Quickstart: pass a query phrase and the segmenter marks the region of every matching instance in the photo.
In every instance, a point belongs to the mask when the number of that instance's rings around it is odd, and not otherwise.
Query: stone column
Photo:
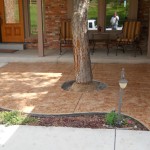
[[[43,38],[44,40],[43,31],[43,19],[42,4],[42,0],[38,0],[37,2],[38,14],[38,19],[37,17],[38,21],[38,55],[41,57],[45,56],[44,55],[44,42]]]

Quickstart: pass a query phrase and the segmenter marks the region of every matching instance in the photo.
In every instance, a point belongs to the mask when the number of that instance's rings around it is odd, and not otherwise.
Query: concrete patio
[[[63,51],[62,55],[59,55],[59,50],[54,50],[46,49],[45,52],[45,57],[38,57],[38,51],[35,49],[24,49],[26,50],[21,50],[14,53],[0,53],[0,62],[40,62],[47,62],[58,63],[62,63],[66,62],[67,63],[73,63],[73,54],[71,49],[63,49]],[[91,54],[91,59],[92,63],[135,63],[150,63],[150,58],[147,57],[147,54],[145,50],[143,50],[143,55],[142,55],[139,53],[138,52],[136,57],[134,57],[134,52],[133,50],[129,50],[124,53],[122,51],[118,51],[118,55],[116,57],[115,51],[115,47],[111,47],[108,57],[106,51],[108,50],[105,48],[98,48],[96,49],[94,54],[92,56]]]
[[[15,54],[4,54],[0,56],[0,60],[1,64],[0,73],[1,76],[0,81],[0,86],[2,87],[0,90],[0,107],[15,110],[19,110],[30,113],[47,114],[62,114],[88,112],[109,112],[115,109],[117,110],[119,95],[119,88],[118,81],[120,78],[120,72],[122,68],[125,68],[126,76],[128,83],[123,100],[122,112],[130,116],[135,118],[141,122],[150,129],[150,92],[149,94],[150,84],[149,80],[150,78],[150,68],[149,59],[146,59],[145,56],[139,56],[135,57],[131,56],[132,60],[127,60],[130,61],[134,60],[138,63],[125,63],[127,58],[123,58],[122,63],[113,63],[118,60],[108,58],[112,63],[92,63],[92,68],[94,79],[102,82],[107,84],[109,86],[107,88],[101,91],[97,91],[88,93],[76,93],[68,91],[61,90],[61,85],[66,81],[74,79],[74,68],[72,63],[65,63],[64,59],[69,62],[69,55],[63,55],[63,64],[59,58],[59,63],[51,60],[48,62],[48,58],[33,57],[32,52],[27,60],[27,55],[21,55],[20,51]],[[120,56],[113,56],[121,60]],[[47,62],[37,62],[42,60]],[[21,58],[24,62],[20,63]],[[6,56],[7,55],[7,59],[3,60]],[[148,61],[147,64],[144,60]],[[28,51],[24,51],[25,54]],[[12,62],[14,63],[7,63]]]

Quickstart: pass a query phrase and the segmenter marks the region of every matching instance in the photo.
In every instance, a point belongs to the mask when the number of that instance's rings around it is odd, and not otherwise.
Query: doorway
[[[24,42],[24,24],[23,11],[23,7],[22,0],[1,0],[0,3],[0,20],[1,32],[0,30],[1,38],[1,42]]]

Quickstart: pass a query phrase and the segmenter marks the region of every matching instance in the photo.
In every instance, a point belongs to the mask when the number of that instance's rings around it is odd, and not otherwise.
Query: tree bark
[[[72,23],[73,42],[74,52],[74,57],[75,71],[75,75],[76,83],[79,84],[89,84],[92,82],[93,78],[91,66],[90,53],[88,41],[88,37],[87,20],[87,12],[89,3],[89,0],[74,0],[74,11]]]

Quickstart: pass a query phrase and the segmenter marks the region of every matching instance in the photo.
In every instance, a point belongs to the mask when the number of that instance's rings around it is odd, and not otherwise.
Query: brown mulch
[[[45,126],[66,127],[83,128],[101,129],[113,129],[117,128],[130,130],[134,130],[149,131],[149,129],[141,123],[135,119],[128,116],[122,114],[122,117],[125,119],[130,120],[131,123],[129,124],[124,124],[121,126],[112,126],[106,125],[106,114],[108,113],[86,113],[82,114],[75,114],[57,115],[41,115],[35,114],[37,115],[31,114],[29,114],[28,117],[36,118],[35,119],[36,121],[26,124],[24,125],[41,126]],[[8,110],[1,109],[0,107],[0,112],[2,111],[6,111]]]
[[[107,114],[102,113],[100,114],[83,114],[71,115],[53,116],[39,117],[39,116],[34,118],[36,118],[39,120],[35,123],[30,124],[30,125],[41,126],[52,126],[59,127],[57,126],[65,127],[69,127],[86,128],[103,129],[107,129],[120,128],[132,130],[140,130],[149,131],[143,124],[132,118],[128,117],[132,123],[130,124],[122,125],[122,127],[109,126],[105,124],[105,115]],[[128,116],[124,116],[125,118]]]

